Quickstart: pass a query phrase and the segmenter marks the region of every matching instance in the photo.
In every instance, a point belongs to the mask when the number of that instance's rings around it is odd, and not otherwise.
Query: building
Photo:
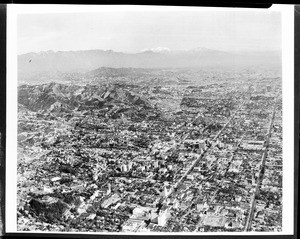
[[[104,194],[109,195],[111,192],[111,184],[109,183],[108,182],[107,186],[102,186],[104,187],[99,188],[98,192]],[[96,198],[98,196],[97,194]]]
[[[128,168],[126,164],[122,164],[121,169],[122,172],[127,172],[128,170]]]
[[[168,207],[164,205],[161,209],[158,215],[158,225],[161,226],[165,226],[170,216],[169,208]]]
[[[206,149],[206,144],[204,140],[190,140],[188,139],[184,141],[184,144],[186,148],[192,149],[198,152],[199,153],[200,153]]]
[[[206,215],[203,220],[203,222],[202,220],[203,225],[213,227],[224,227],[226,222],[226,218],[223,216],[210,215]]]
[[[112,184],[108,183],[107,194],[108,196],[111,192],[111,185]]]
[[[161,168],[159,171],[159,172],[164,174],[168,171],[167,168]]]
[[[131,161],[130,161],[127,166],[129,172],[132,168],[133,164]]]
[[[200,140],[199,143],[199,149],[202,150],[200,149],[205,150],[206,148],[206,144],[204,140]]]
[[[144,218],[142,219],[149,220],[147,219],[151,218],[151,212],[155,209],[148,207],[138,207],[134,208],[132,213],[134,218],[141,218],[139,219]]]
[[[112,196],[106,199],[101,203],[101,207],[103,208],[107,208],[111,205],[114,204],[120,200],[121,200],[121,197],[119,195],[115,194],[112,195]]]
[[[125,232],[131,232],[136,231],[140,228],[142,228],[145,224],[144,220],[137,219],[133,218],[129,218],[122,226],[122,231]]]
[[[143,165],[139,167],[139,170],[143,172],[143,170],[144,172],[146,168],[145,165]]]
[[[162,193],[163,198],[164,197],[168,197],[171,192],[171,190],[170,186],[164,186]]]

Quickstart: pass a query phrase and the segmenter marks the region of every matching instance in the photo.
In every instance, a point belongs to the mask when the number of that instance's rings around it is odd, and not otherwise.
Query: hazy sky
[[[206,12],[195,12],[185,11],[175,12],[169,11],[159,12],[155,11],[139,12],[135,11],[131,12],[112,12],[90,13],[23,14],[18,16],[18,54],[51,50],[57,51],[72,50],[98,49],[128,52],[138,52],[144,49],[148,49],[160,47],[166,47],[172,50],[184,50],[202,47],[227,51],[277,50],[281,50],[281,20],[280,13],[252,12],[226,12],[222,11]]]

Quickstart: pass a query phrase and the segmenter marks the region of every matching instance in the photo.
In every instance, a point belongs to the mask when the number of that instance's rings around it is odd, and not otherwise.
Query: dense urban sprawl
[[[73,80],[38,85],[22,84],[18,88],[18,230],[85,232],[201,232],[282,231],[282,105],[280,73],[263,69],[231,70],[166,69],[142,70],[103,69],[86,79],[69,77]]]

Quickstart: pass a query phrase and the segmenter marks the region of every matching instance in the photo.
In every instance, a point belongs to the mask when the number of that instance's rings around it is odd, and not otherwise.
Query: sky
[[[138,11],[77,13],[18,14],[18,54],[24,54],[30,52],[37,52],[50,50],[57,51],[98,49],[135,53],[147,49],[155,49],[161,47],[173,50],[188,50],[200,47],[225,51],[248,51],[281,50],[281,13],[261,11],[244,11],[240,12],[234,11],[202,11],[180,11]]]

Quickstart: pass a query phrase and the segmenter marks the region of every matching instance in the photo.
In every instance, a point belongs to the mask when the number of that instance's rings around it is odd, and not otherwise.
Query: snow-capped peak
[[[165,47],[158,47],[154,48],[147,48],[142,50],[141,52],[149,52],[149,51],[157,53],[166,52],[171,52],[171,50],[169,48]]]

